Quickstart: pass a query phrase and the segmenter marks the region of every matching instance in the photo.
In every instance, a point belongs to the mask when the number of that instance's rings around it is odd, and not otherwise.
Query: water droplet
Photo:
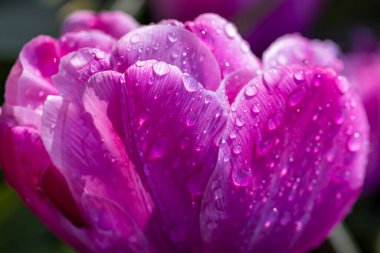
[[[251,110],[254,114],[256,114],[260,112],[260,105],[257,103],[256,103],[252,105]]]
[[[169,72],[170,68],[168,64],[164,62],[160,61],[157,62],[153,64],[153,69],[154,73],[158,75],[159,76],[163,76],[167,74]]]
[[[360,134],[357,132],[355,132],[350,138],[348,141],[347,146],[348,150],[352,152],[354,152],[358,151],[361,147],[361,143]]]
[[[241,45],[241,50],[245,53],[249,52],[250,48],[250,47],[247,41],[244,40],[242,41],[240,47]]]
[[[71,57],[70,60],[70,64],[75,67],[80,68],[88,64],[93,58],[88,54],[84,53],[80,51],[76,51]]]
[[[139,60],[134,64],[138,67],[142,67],[146,65],[146,61],[139,61]]]
[[[276,114],[275,114],[270,118],[268,119],[267,124],[267,130],[270,131],[276,130],[282,123],[283,121],[283,115],[278,113]]]
[[[252,180],[252,176],[250,170],[237,169],[233,169],[231,174],[232,180],[235,186],[240,187],[244,187],[249,186]]]
[[[242,127],[245,123],[242,115],[238,115],[240,116],[236,117],[235,122],[238,127]]]
[[[345,117],[345,112],[344,110],[340,110],[336,115],[335,118],[335,122],[337,125],[341,125],[344,121]]]
[[[136,33],[132,35],[130,39],[130,43],[133,44],[137,44],[140,40],[140,35],[137,33]]]
[[[269,87],[278,85],[279,83],[282,79],[283,75],[282,76],[282,71],[280,71],[277,69],[276,69],[273,68],[268,70],[263,73],[262,79],[265,85]]]
[[[256,147],[256,151],[259,156],[261,156],[265,155],[277,145],[280,141],[281,140],[277,137],[272,137],[268,139],[260,141],[260,142]]]
[[[169,32],[167,36],[168,36],[168,40],[173,43],[177,41],[178,40],[177,36],[175,32]]]
[[[346,77],[340,76],[336,79],[336,86],[338,89],[342,94],[346,93],[349,88],[349,83]]]
[[[294,81],[299,84],[304,82],[305,80],[305,75],[304,71],[301,70],[297,71],[294,75]]]
[[[240,145],[236,145],[235,147],[234,145],[233,152],[235,154],[240,154],[242,151],[242,147]]]
[[[186,89],[191,92],[197,91],[200,87],[198,82],[192,77],[188,75],[184,75],[183,74],[182,81]]]
[[[251,97],[255,96],[258,92],[257,88],[255,87],[257,86],[250,85],[248,86],[247,86],[245,90],[245,94],[247,97]]]
[[[322,83],[322,75],[320,74],[316,74],[313,79],[313,84],[315,87],[319,87]]]
[[[191,110],[187,116],[186,121],[186,125],[189,127],[194,126],[197,120],[197,115],[192,111]]]
[[[233,39],[237,34],[237,29],[235,25],[229,22],[228,21],[224,27],[224,30],[228,38]]]
[[[289,106],[294,107],[298,105],[302,102],[305,97],[306,93],[304,90],[305,89],[299,89],[295,91],[288,96],[288,102]]]
[[[237,136],[236,132],[234,131],[232,131],[229,136],[230,136],[231,139],[235,139]]]
[[[209,104],[211,102],[212,98],[212,96],[208,94],[208,95],[205,96],[205,104]]]

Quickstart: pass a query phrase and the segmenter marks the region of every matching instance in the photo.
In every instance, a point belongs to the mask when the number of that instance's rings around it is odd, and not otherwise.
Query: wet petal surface
[[[331,228],[347,214],[358,195],[362,184],[366,162],[368,130],[366,117],[359,99],[350,89],[341,89],[341,82],[345,80],[329,68],[305,67],[280,67],[264,73],[255,79],[258,89],[257,95],[246,96],[244,88],[237,97],[229,118],[222,142],[217,165],[208,185],[202,207],[201,222],[202,237],[209,252],[303,252],[315,246],[324,239]],[[305,78],[301,81],[294,78],[301,70]]]

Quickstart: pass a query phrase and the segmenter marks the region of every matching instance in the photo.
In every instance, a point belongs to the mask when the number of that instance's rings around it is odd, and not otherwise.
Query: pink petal
[[[364,104],[370,126],[370,151],[365,181],[365,190],[375,190],[379,188],[380,178],[380,158],[379,154],[380,146],[380,98],[379,94],[380,82],[380,51],[376,51],[374,52],[358,52],[349,54],[345,60],[345,72],[349,78],[353,85],[360,95]]]
[[[265,68],[275,67],[279,65],[302,64],[307,64],[334,68],[338,72],[342,70],[343,66],[342,61],[337,57],[340,53],[338,46],[331,41],[309,40],[298,34],[289,34],[281,37],[271,44],[271,46],[263,53],[263,64]]]
[[[198,17],[192,22],[186,22],[186,28],[192,32],[210,48],[218,62],[221,69],[223,77],[236,70],[242,68],[250,68],[254,70],[258,69],[260,67],[260,63],[256,56],[251,52],[249,44],[241,38],[234,24],[230,23],[221,17],[215,14],[203,14]]]
[[[221,134],[226,122],[226,110],[219,101],[215,93],[205,89],[194,79],[188,75],[183,73],[176,67],[160,61],[149,61],[145,62],[139,62],[129,68],[126,73],[125,88],[120,88],[125,91],[117,101],[123,101],[119,108],[124,108],[121,117],[116,115],[112,122],[120,122],[124,124],[124,143],[134,151],[138,160],[135,162],[146,179],[150,193],[156,204],[157,220],[162,227],[163,232],[168,241],[177,249],[199,248],[199,209],[204,189],[216,162],[217,152]]]
[[[209,49],[198,38],[188,31],[179,27],[168,25],[151,25],[134,30],[122,38],[118,43],[111,57],[112,62],[119,72],[123,72],[130,66],[139,60],[147,60],[154,59],[164,61],[181,69],[181,71],[192,76],[206,88],[210,90],[216,90],[220,83],[221,79],[220,70],[216,61]]]
[[[95,30],[86,31],[74,32],[67,33],[61,36],[59,40],[59,44],[61,49],[62,55],[72,52],[85,47],[96,48],[106,52],[110,53],[116,41],[114,38],[100,31]]]
[[[66,185],[64,179],[54,172],[57,171],[52,164],[45,150],[39,135],[38,131],[30,127],[21,126],[17,126],[13,120],[1,118],[0,123],[0,166],[4,169],[6,180],[18,193],[26,204],[51,230],[68,243],[72,245],[79,250],[85,252],[91,250],[87,247],[92,244],[90,238],[86,237],[86,233],[82,230],[85,224],[73,201],[71,194]]]
[[[52,160],[59,170],[67,179],[69,187],[73,193],[75,201],[80,204],[80,209],[86,220],[91,226],[91,235],[94,239],[95,251],[110,252],[127,249],[131,252],[139,252],[150,251],[151,245],[147,243],[147,239],[143,231],[149,221],[154,205],[147,194],[144,185],[139,176],[111,122],[107,118],[107,104],[99,100],[85,101],[99,106],[91,109],[96,111],[96,115],[92,115],[81,106],[81,101],[69,101],[57,96],[50,96],[45,104],[42,122],[42,135],[45,146]],[[107,72],[99,72],[89,79],[89,85],[102,86],[107,89],[118,89],[120,85],[120,74],[114,72],[110,74],[102,74]],[[103,79],[98,78],[104,75]],[[111,108],[117,110],[121,108]]]
[[[5,100],[8,104],[26,107],[34,109],[40,108],[48,95],[58,93],[51,83],[50,77],[58,71],[58,65],[60,57],[60,50],[55,39],[47,36],[38,36],[27,43],[22,49],[16,63],[13,67],[6,82],[6,87]]]
[[[331,69],[315,67],[280,67],[268,71],[254,80],[259,92],[251,97],[243,88],[233,105],[220,151],[217,165],[208,185],[203,203],[201,218],[202,235],[208,252],[305,252],[319,244],[327,235],[333,225],[342,220],[349,211],[359,194],[363,180],[366,162],[368,134],[367,120],[360,100],[352,91],[346,80]],[[304,79],[295,78],[302,71]]]
[[[242,88],[248,84],[250,80],[254,78],[257,74],[256,71],[250,70],[252,69],[242,68],[244,69],[239,69],[231,73],[224,78],[217,92],[220,93],[225,94],[225,95],[228,99],[229,104],[232,104],[235,100],[236,97]],[[254,93],[257,91],[253,90],[251,91]]]
[[[98,13],[98,14],[92,11],[76,11],[67,17],[63,25],[63,34],[70,32],[76,32],[95,29],[95,30],[99,30],[117,39],[121,38],[123,36],[132,30],[138,27],[140,25],[131,16],[123,12],[119,11],[103,11]]]
[[[110,69],[109,56],[104,52],[100,50],[93,48],[83,48],[68,54],[62,57],[59,68],[60,70],[53,78],[53,82],[56,87],[59,91],[60,95],[71,101],[76,100],[80,100],[87,81],[93,74],[98,72]]]

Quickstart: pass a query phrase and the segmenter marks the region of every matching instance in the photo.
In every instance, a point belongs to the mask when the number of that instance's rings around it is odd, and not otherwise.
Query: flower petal
[[[85,216],[85,220],[93,227],[91,232],[96,239],[96,251],[112,252],[116,249],[133,248],[139,249],[152,247],[146,241],[143,231],[149,221],[154,205],[147,194],[138,174],[112,124],[107,118],[107,104],[103,104],[97,108],[97,113],[94,117],[82,107],[82,101],[70,101],[58,96],[49,96],[45,105],[42,120],[42,135],[45,146],[52,160],[59,170],[67,179],[69,187],[73,193],[75,201],[81,204],[80,209]],[[120,86],[120,74],[112,71],[106,78],[100,79],[96,77],[104,73],[100,72],[90,79],[89,83],[103,80],[100,84],[109,89]],[[136,240],[129,241],[133,236]],[[109,210],[109,214],[103,210]]]
[[[69,191],[62,178],[56,176],[52,177],[52,172],[56,171],[49,158],[42,143],[39,132],[31,127],[23,126],[17,126],[15,120],[2,118],[0,121],[0,165],[4,170],[6,180],[18,193],[26,204],[51,230],[68,243],[72,245],[77,249],[83,251],[89,251],[88,245],[92,243],[82,229],[84,225],[82,218],[78,212]],[[53,196],[60,196],[60,199],[53,198]],[[51,184],[55,184],[52,189]]]
[[[125,101],[128,105],[121,108],[128,108],[128,112],[122,113],[124,125],[125,140],[126,146],[130,146],[129,142],[133,143],[138,159],[135,163],[139,165],[142,172],[146,179],[152,197],[157,205],[158,221],[168,241],[172,243],[177,249],[199,247],[199,206],[205,186],[215,165],[220,137],[226,121],[226,110],[219,101],[215,93],[204,89],[195,79],[183,73],[176,67],[160,61],[138,62],[126,71],[125,97],[120,100]]]
[[[100,31],[95,30],[86,31],[74,32],[67,33],[61,36],[59,40],[59,44],[61,48],[62,55],[66,55],[66,54],[77,50],[85,47],[96,48],[108,53],[110,53],[116,41],[114,38]]]
[[[65,97],[64,98],[72,101],[77,100],[77,101],[81,100],[83,91],[88,80],[93,74],[99,71],[109,70],[110,68],[109,55],[102,51],[98,49],[92,48],[82,48],[74,52],[68,54],[62,57],[59,68],[59,72],[53,77],[53,82],[55,86],[59,91],[61,96]]]
[[[233,103],[236,97],[242,88],[248,84],[250,80],[254,78],[257,74],[256,72],[250,69],[244,68],[243,69],[239,69],[231,73],[224,78],[217,92],[223,94],[228,98],[228,102],[231,104]]]
[[[180,27],[168,25],[151,25],[134,30],[118,41],[116,48],[111,57],[112,63],[119,72],[123,72],[130,66],[139,60],[147,60],[154,59],[164,61],[181,69],[181,71],[192,76],[206,88],[212,90],[216,90],[220,83],[221,79],[220,69],[214,57],[210,51],[198,38],[188,31]]]
[[[337,45],[331,41],[309,40],[298,34],[289,34],[281,37],[271,44],[271,46],[263,53],[263,64],[265,68],[275,67],[279,65],[300,64],[308,64],[312,65],[330,67],[339,72],[343,67],[343,63],[338,57],[340,51]]]
[[[251,52],[249,44],[241,38],[234,24],[230,23],[223,18],[215,14],[203,14],[198,17],[192,22],[186,22],[186,28],[196,35],[201,40],[208,46],[213,53],[219,64],[223,77],[236,70],[242,68],[250,68],[254,70],[260,68],[260,62],[252,52]]]
[[[70,32],[75,32],[95,29],[103,32],[117,39],[121,38],[123,36],[132,30],[138,27],[140,25],[131,16],[123,12],[119,11],[103,11],[98,13],[98,14],[92,11],[77,11],[68,16],[65,21],[63,25],[63,34]]]
[[[332,227],[345,216],[358,196],[363,180],[366,162],[368,134],[367,120],[360,99],[354,94],[344,77],[340,77],[330,68],[305,67],[281,67],[266,72],[252,81],[257,84],[258,94],[248,97],[243,89],[238,96],[231,112],[220,151],[217,165],[208,185],[202,207],[201,219],[202,235],[208,252],[303,252],[311,249],[324,239]],[[293,78],[303,71],[304,80]]]
[[[60,51],[56,40],[48,36],[38,36],[27,43],[23,48],[16,63],[13,67],[9,76],[6,82],[6,87],[5,100],[7,104],[22,106],[34,109],[39,109],[48,95],[53,94],[58,94],[55,88],[51,83],[50,77],[58,71],[58,65],[60,57]]]

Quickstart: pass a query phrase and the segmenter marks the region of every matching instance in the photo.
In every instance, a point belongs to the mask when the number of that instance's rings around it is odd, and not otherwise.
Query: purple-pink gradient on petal
[[[370,127],[370,150],[368,162],[367,172],[365,180],[365,190],[372,191],[378,189],[380,185],[380,158],[378,153],[380,149],[380,97],[379,93],[380,83],[380,47],[373,49],[364,48],[363,50],[360,48],[356,48],[345,56],[345,73],[349,78],[353,85],[355,90],[359,93],[362,99],[367,115]]]
[[[57,39],[41,35],[25,45],[7,80],[5,101],[0,116],[0,166],[4,168],[6,179],[17,191],[24,201],[51,230],[80,252],[257,252],[302,252],[312,249],[325,239],[332,227],[347,215],[361,190],[367,157],[368,127],[362,103],[345,77],[340,75],[341,62],[336,58],[337,48],[329,42],[312,41],[295,34],[280,38],[265,53],[262,61],[255,56],[232,24],[215,14],[204,14],[194,20],[183,23],[173,20],[141,27],[129,17],[119,12],[96,13],[85,11],[72,14],[65,23],[61,37]],[[123,20],[134,26],[121,27],[111,24]],[[300,53],[288,49],[289,43],[298,46]]]
[[[308,33],[323,9],[326,0],[229,0],[225,1],[217,0],[196,0],[192,1],[180,0],[153,0],[151,10],[157,20],[171,18],[183,21],[195,19],[199,15],[206,12],[211,12],[216,13],[229,20],[237,24],[244,37],[251,45],[253,52],[260,55],[273,41],[282,35],[289,33],[297,32]]]

